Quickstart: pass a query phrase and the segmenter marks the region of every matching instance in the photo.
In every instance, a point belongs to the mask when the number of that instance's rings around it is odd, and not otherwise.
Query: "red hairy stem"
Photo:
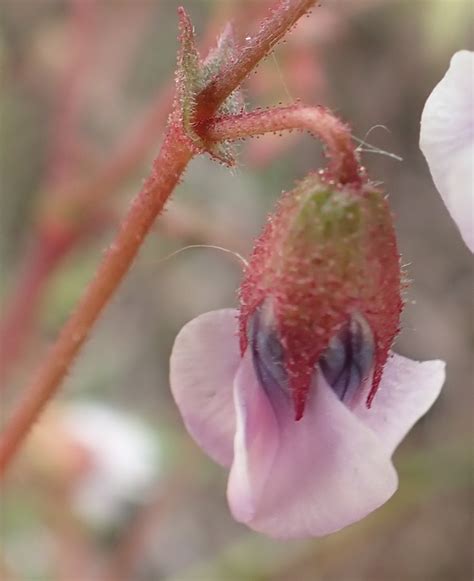
[[[158,157],[154,163],[151,175],[135,198],[122,223],[116,238],[107,251],[94,278],[86,290],[76,309],[64,326],[56,342],[25,391],[21,400],[4,430],[0,444],[0,477],[4,474],[29,430],[51,398],[56,392],[95,322],[129,269],[147,233],[173,190],[194,153],[188,139],[183,135],[180,123],[176,121],[177,112],[171,115],[168,130]],[[210,115],[243,79],[253,67],[274,45],[316,0],[288,0],[281,2],[260,28],[258,43],[244,46],[244,51],[233,63],[220,73],[222,77],[210,94],[204,89],[198,97],[197,106],[202,112],[204,100],[213,95]],[[214,96],[214,90],[218,90],[218,96]],[[254,55],[249,58],[245,51]],[[211,84],[216,85],[215,79]]]
[[[224,71],[216,76],[198,95],[195,119],[197,124],[204,123],[216,110],[219,106],[271,50],[288,30],[315,4],[316,0],[281,0],[272,11],[271,15],[260,24],[258,33],[251,37],[247,37],[237,52],[236,56]]]
[[[361,183],[362,178],[359,163],[352,140],[350,129],[328,110],[322,107],[314,107],[297,105],[231,116],[210,121],[202,131],[203,138],[214,141],[236,140],[255,135],[278,131],[297,129],[307,130],[322,140],[326,146],[326,154],[329,160],[328,177],[342,184],[351,183]]]

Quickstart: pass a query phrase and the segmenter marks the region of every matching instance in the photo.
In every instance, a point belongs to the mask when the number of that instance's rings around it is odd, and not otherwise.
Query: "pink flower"
[[[467,246],[474,253],[474,176],[473,172],[474,154],[474,53],[465,50],[457,52],[452,58],[449,69],[427,99],[421,118],[420,147],[427,160],[434,182],[453,219],[456,223]]]
[[[186,325],[177,336],[171,359],[171,384],[174,396],[189,433],[213,460],[231,469],[228,487],[228,499],[234,518],[271,537],[294,538],[326,535],[361,519],[387,501],[397,489],[397,475],[391,461],[392,453],[409,430],[436,400],[444,380],[444,363],[440,361],[416,362],[394,354],[386,364],[379,390],[370,409],[361,401],[351,409],[342,402],[324,380],[320,379],[316,389],[311,391],[303,418],[295,423],[292,406],[278,393],[269,394],[257,379],[249,348],[241,359],[237,334],[237,310],[225,309],[203,314]]]
[[[276,538],[296,538],[326,535],[361,519],[388,500],[397,489],[397,475],[390,456],[408,431],[436,400],[444,380],[444,362],[438,361],[419,363],[387,352],[398,329],[400,309],[400,268],[389,210],[383,195],[370,185],[335,187],[312,175],[284,197],[256,245],[240,291],[240,310],[228,309],[203,314],[186,325],[177,336],[171,357],[170,376],[172,392],[190,434],[211,458],[230,469],[227,494],[233,517],[255,530]]]

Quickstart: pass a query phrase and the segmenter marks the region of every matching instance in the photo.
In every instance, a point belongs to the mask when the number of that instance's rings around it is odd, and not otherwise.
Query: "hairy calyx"
[[[402,308],[400,264],[391,214],[385,196],[369,183],[340,185],[329,181],[321,174],[311,174],[292,191],[284,194],[254,249],[240,291],[240,341],[242,353],[251,344],[261,382],[279,382],[285,376],[285,387],[292,396],[296,420],[302,417],[316,366],[320,365],[321,372],[342,400],[347,401],[371,372],[371,383],[367,398],[369,406],[377,388],[390,347],[399,329],[399,319]],[[270,355],[282,348],[277,366]],[[271,324],[268,323],[268,304],[271,304]],[[261,338],[256,330],[268,333]],[[274,338],[276,333],[279,344],[278,350]]]

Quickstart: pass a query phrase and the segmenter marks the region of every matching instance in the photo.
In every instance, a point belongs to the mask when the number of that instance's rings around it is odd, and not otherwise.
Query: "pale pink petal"
[[[364,517],[388,500],[397,488],[397,476],[387,451],[380,443],[375,433],[364,425],[336,396],[322,378],[311,392],[303,418],[298,422],[294,422],[294,410],[286,394],[279,392],[271,393],[271,400],[256,380],[250,355],[245,355],[234,384],[236,405],[244,408],[237,411],[237,434],[235,442],[235,454],[228,491],[229,502],[235,518],[258,531],[277,538],[298,538],[324,535],[338,530]],[[252,402],[258,402],[252,410]]]
[[[447,73],[434,89],[426,102],[421,118],[420,147],[426,157],[434,182],[448,209],[459,228],[466,245],[474,252],[474,177],[473,173],[474,153],[474,52],[460,51],[453,56]]]
[[[178,406],[188,431],[209,456],[222,465],[230,466],[232,462],[235,427],[235,418],[232,385],[241,359],[240,355],[236,321],[237,311],[233,309],[224,309],[203,314],[184,326],[176,338],[170,360],[170,383],[173,396]]]
[[[438,397],[445,379],[445,363],[439,360],[422,362],[417,362],[398,355],[394,354],[386,363],[380,386],[370,409],[366,407],[365,402],[360,402],[353,411],[363,422],[375,432],[390,455],[412,427],[429,409]]]
[[[254,517],[266,485],[272,487],[272,482],[267,482],[273,462],[279,443],[279,430],[273,408],[265,392],[259,384],[255,374],[249,349],[246,354],[235,379],[234,399],[236,415],[236,430],[234,442],[234,459],[229,478],[228,489],[229,504],[234,517],[241,522],[249,522]]]

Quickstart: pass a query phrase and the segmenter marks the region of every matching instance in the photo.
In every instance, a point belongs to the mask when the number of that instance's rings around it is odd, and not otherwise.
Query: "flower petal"
[[[268,478],[278,446],[279,430],[273,408],[263,389],[260,385],[254,370],[251,352],[249,348],[244,358],[235,379],[234,398],[236,417],[236,430],[234,442],[234,459],[229,478],[228,491],[229,505],[236,520],[248,523],[254,517]]]
[[[381,382],[370,409],[366,408],[365,401],[360,402],[353,411],[361,420],[377,434],[382,443],[391,454],[414,424],[427,412],[437,398],[440,392],[445,379],[445,363],[439,360],[422,362],[417,362],[393,353],[386,364]]]
[[[235,418],[232,387],[234,378],[241,360],[237,334],[236,309],[224,309],[203,314],[194,319],[183,327],[176,338],[170,360],[170,382],[172,394],[178,406],[188,431],[209,456],[222,465],[230,466],[233,458],[233,441],[235,430]]]
[[[322,377],[309,394],[303,418],[297,423],[294,419],[294,409],[289,398],[283,391],[267,394],[257,381],[250,356],[246,353],[239,369],[234,386],[235,393],[237,430],[235,442],[235,453],[228,490],[229,503],[234,517],[258,531],[277,538],[298,538],[324,535],[338,530],[362,518],[388,500],[397,488],[397,476],[387,451],[379,442],[374,432],[365,426],[337,397]]]
[[[447,73],[434,89],[426,102],[421,118],[420,147],[426,158],[434,181],[448,209],[459,228],[466,245],[474,252],[474,196],[473,173],[474,147],[474,52],[460,51],[453,56]]]

